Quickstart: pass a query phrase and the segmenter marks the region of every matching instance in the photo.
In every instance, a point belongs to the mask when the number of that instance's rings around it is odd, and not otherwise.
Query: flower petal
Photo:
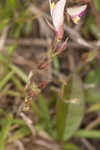
[[[82,16],[85,11],[87,7],[87,5],[82,5],[84,6],[79,6],[75,7],[67,8],[67,12],[71,17],[73,21],[77,24],[80,18],[80,16]]]
[[[50,9],[51,17],[52,15],[52,14],[55,4],[54,2],[51,2],[51,0],[49,0]]]
[[[57,32],[58,30],[59,32],[60,27],[63,25],[64,13],[64,9],[66,2],[66,0],[59,0],[55,5],[53,10],[52,15],[53,24]]]
[[[75,24],[78,24],[80,19],[80,17],[78,16],[74,17],[72,19]]]

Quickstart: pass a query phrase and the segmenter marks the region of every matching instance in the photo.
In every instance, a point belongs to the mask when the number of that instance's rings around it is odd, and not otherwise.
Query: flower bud
[[[62,39],[63,34],[63,30],[64,16],[64,10],[66,2],[66,0],[59,0],[56,4],[53,2],[50,1],[52,0],[49,0],[50,6],[50,10],[52,18],[53,25],[54,27],[55,32],[56,30],[57,39]]]

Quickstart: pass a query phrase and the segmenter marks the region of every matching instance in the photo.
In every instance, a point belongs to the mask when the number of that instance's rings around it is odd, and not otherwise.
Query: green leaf
[[[15,96],[16,96],[16,97],[21,95],[19,92],[11,90],[2,90],[1,93],[6,95]]]
[[[100,130],[80,130],[76,132],[75,136],[79,137],[88,138],[100,138]]]
[[[90,112],[96,111],[100,111],[100,104],[96,103],[98,104],[95,104],[91,106],[90,107],[87,112],[89,113]]]
[[[13,118],[11,114],[8,114],[6,119],[4,127],[2,127],[0,135],[0,150],[4,150],[4,148],[7,136],[8,136],[8,133],[11,127],[12,121]]]
[[[70,143],[65,144],[64,146],[64,150],[81,150],[81,148],[74,144],[69,142]]]
[[[7,49],[9,59],[10,58],[13,56],[15,49],[16,51],[17,44],[11,44],[13,45],[9,45]]]
[[[2,53],[1,51],[0,54],[0,63],[3,63],[1,64],[7,65],[8,63],[8,59],[6,59],[6,58]]]
[[[1,107],[0,110],[0,114],[6,115],[6,113]]]
[[[8,73],[2,81],[0,81],[0,91],[2,89],[7,82],[11,79],[14,74],[14,71],[12,71]]]
[[[19,79],[15,76],[13,75],[12,79],[14,84],[15,84],[15,85],[21,92],[23,95],[24,91],[25,91],[23,86]]]
[[[41,117],[39,113],[38,113],[40,118],[39,122],[41,127],[43,127],[43,129],[47,131],[50,135],[54,135],[52,133],[52,126],[53,126],[51,118],[50,113],[48,106],[48,104],[46,100],[43,96],[39,94],[38,96],[38,100],[39,104],[40,105],[39,110],[41,114]],[[36,107],[35,110],[36,112]]]
[[[6,24],[9,22],[9,19],[5,18],[7,19],[3,19],[0,23],[0,33],[1,33]],[[0,10],[1,10],[1,9],[0,8]]]
[[[38,101],[40,106],[40,110],[42,114],[43,118],[47,119],[48,121],[50,118],[50,117],[47,101],[46,103],[46,98],[45,100],[43,96],[39,94],[38,97]]]
[[[12,124],[18,124],[22,126],[25,126],[26,124],[24,120],[17,118],[16,118],[12,120]]]
[[[42,118],[42,114],[38,106],[35,102],[33,98],[32,97],[31,103],[33,110],[38,117],[41,118]]]
[[[100,11],[100,0],[94,0],[94,3],[98,11]]]
[[[82,85],[80,78],[75,74],[74,74],[72,79],[73,80],[69,82],[65,87],[65,91],[64,95],[66,99],[66,102],[61,99],[58,100],[56,112],[56,122],[58,138],[62,140],[68,140],[75,132],[78,128],[82,120],[84,112],[84,97]]]
[[[60,68],[59,67],[59,61],[57,56],[54,56],[53,59],[54,66],[56,71],[59,72]]]
[[[99,87],[100,83],[100,69],[96,66],[95,68],[89,71],[85,79],[85,83],[88,85],[90,85],[90,88],[87,88],[86,91],[87,102],[90,104],[95,104],[95,103],[99,104],[100,102],[99,103],[100,95]],[[92,84],[92,88],[91,86]]]
[[[30,129],[26,126],[22,126],[21,128],[14,132],[14,133],[8,140],[8,142],[10,142],[14,141],[18,139],[20,139],[30,134],[31,133]]]
[[[12,64],[9,65],[9,67],[22,79],[26,84],[27,80],[27,77],[25,73],[19,68],[16,66]]]

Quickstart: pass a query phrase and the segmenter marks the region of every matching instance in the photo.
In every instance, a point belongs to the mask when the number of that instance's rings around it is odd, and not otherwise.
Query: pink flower
[[[67,12],[71,17],[74,23],[78,24],[78,22],[80,19],[80,18],[84,13],[87,7],[87,5],[81,5],[83,6],[78,6],[67,8]]]
[[[62,39],[63,34],[63,30],[64,18],[64,10],[66,2],[66,0],[59,0],[56,4],[53,2],[50,1],[52,0],[49,0],[50,7],[51,17],[52,15],[52,20],[54,28],[54,29],[56,32],[57,37],[58,39]]]

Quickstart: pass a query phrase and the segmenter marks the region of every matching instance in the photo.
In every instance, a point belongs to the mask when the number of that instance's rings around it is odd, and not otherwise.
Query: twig
[[[93,129],[96,125],[100,123],[100,118],[97,118],[97,119],[89,123],[89,125],[85,128],[88,130]]]
[[[35,137],[36,133],[36,132],[33,126],[32,127],[32,122],[25,114],[21,112],[20,115],[26,123],[27,125],[30,129],[34,137]]]
[[[71,28],[67,25],[64,26],[65,32],[66,30],[68,34],[72,40],[80,45],[81,45],[88,48],[92,48],[93,46],[90,44],[85,40],[84,40],[78,32]]]
[[[25,38],[26,39],[21,38],[19,39],[8,39],[6,40],[6,44],[10,45],[8,44],[14,44],[15,43],[19,45],[26,46],[34,46],[47,48],[48,46],[47,41],[43,39],[35,38],[36,39],[27,38],[29,39]],[[71,35],[70,33],[71,38],[73,35],[74,37],[73,36],[74,42],[72,42],[68,41],[68,43],[67,47],[70,48],[77,48],[84,49],[82,48],[91,49],[95,49],[93,48],[97,49],[100,48],[100,41],[99,40],[95,42],[92,42],[88,41],[88,44],[84,44],[84,42],[77,42],[76,44],[76,40],[78,39],[75,38],[78,33],[78,32],[75,31],[76,35],[74,33],[72,28],[71,30]],[[80,36],[79,34],[79,38],[82,38]],[[68,28],[65,30],[68,31]],[[87,43],[86,40],[85,42]]]
[[[28,38],[30,39],[25,39],[19,38],[21,39],[7,39],[6,43],[9,44],[14,44],[14,43],[19,45],[28,46],[36,46],[41,47],[39,46],[43,47],[47,47],[48,45],[47,46],[47,41],[42,39],[38,39],[40,38],[36,39],[37,38],[34,39]]]
[[[89,141],[83,138],[82,137],[81,141],[84,145],[87,149],[88,147],[88,150],[97,150],[93,147],[94,146],[90,144]]]
[[[23,143],[19,140],[15,140],[14,143],[18,148],[20,150],[25,150]]]
[[[9,27],[12,25],[6,25],[3,30],[0,37],[0,51],[3,49],[7,38]]]

